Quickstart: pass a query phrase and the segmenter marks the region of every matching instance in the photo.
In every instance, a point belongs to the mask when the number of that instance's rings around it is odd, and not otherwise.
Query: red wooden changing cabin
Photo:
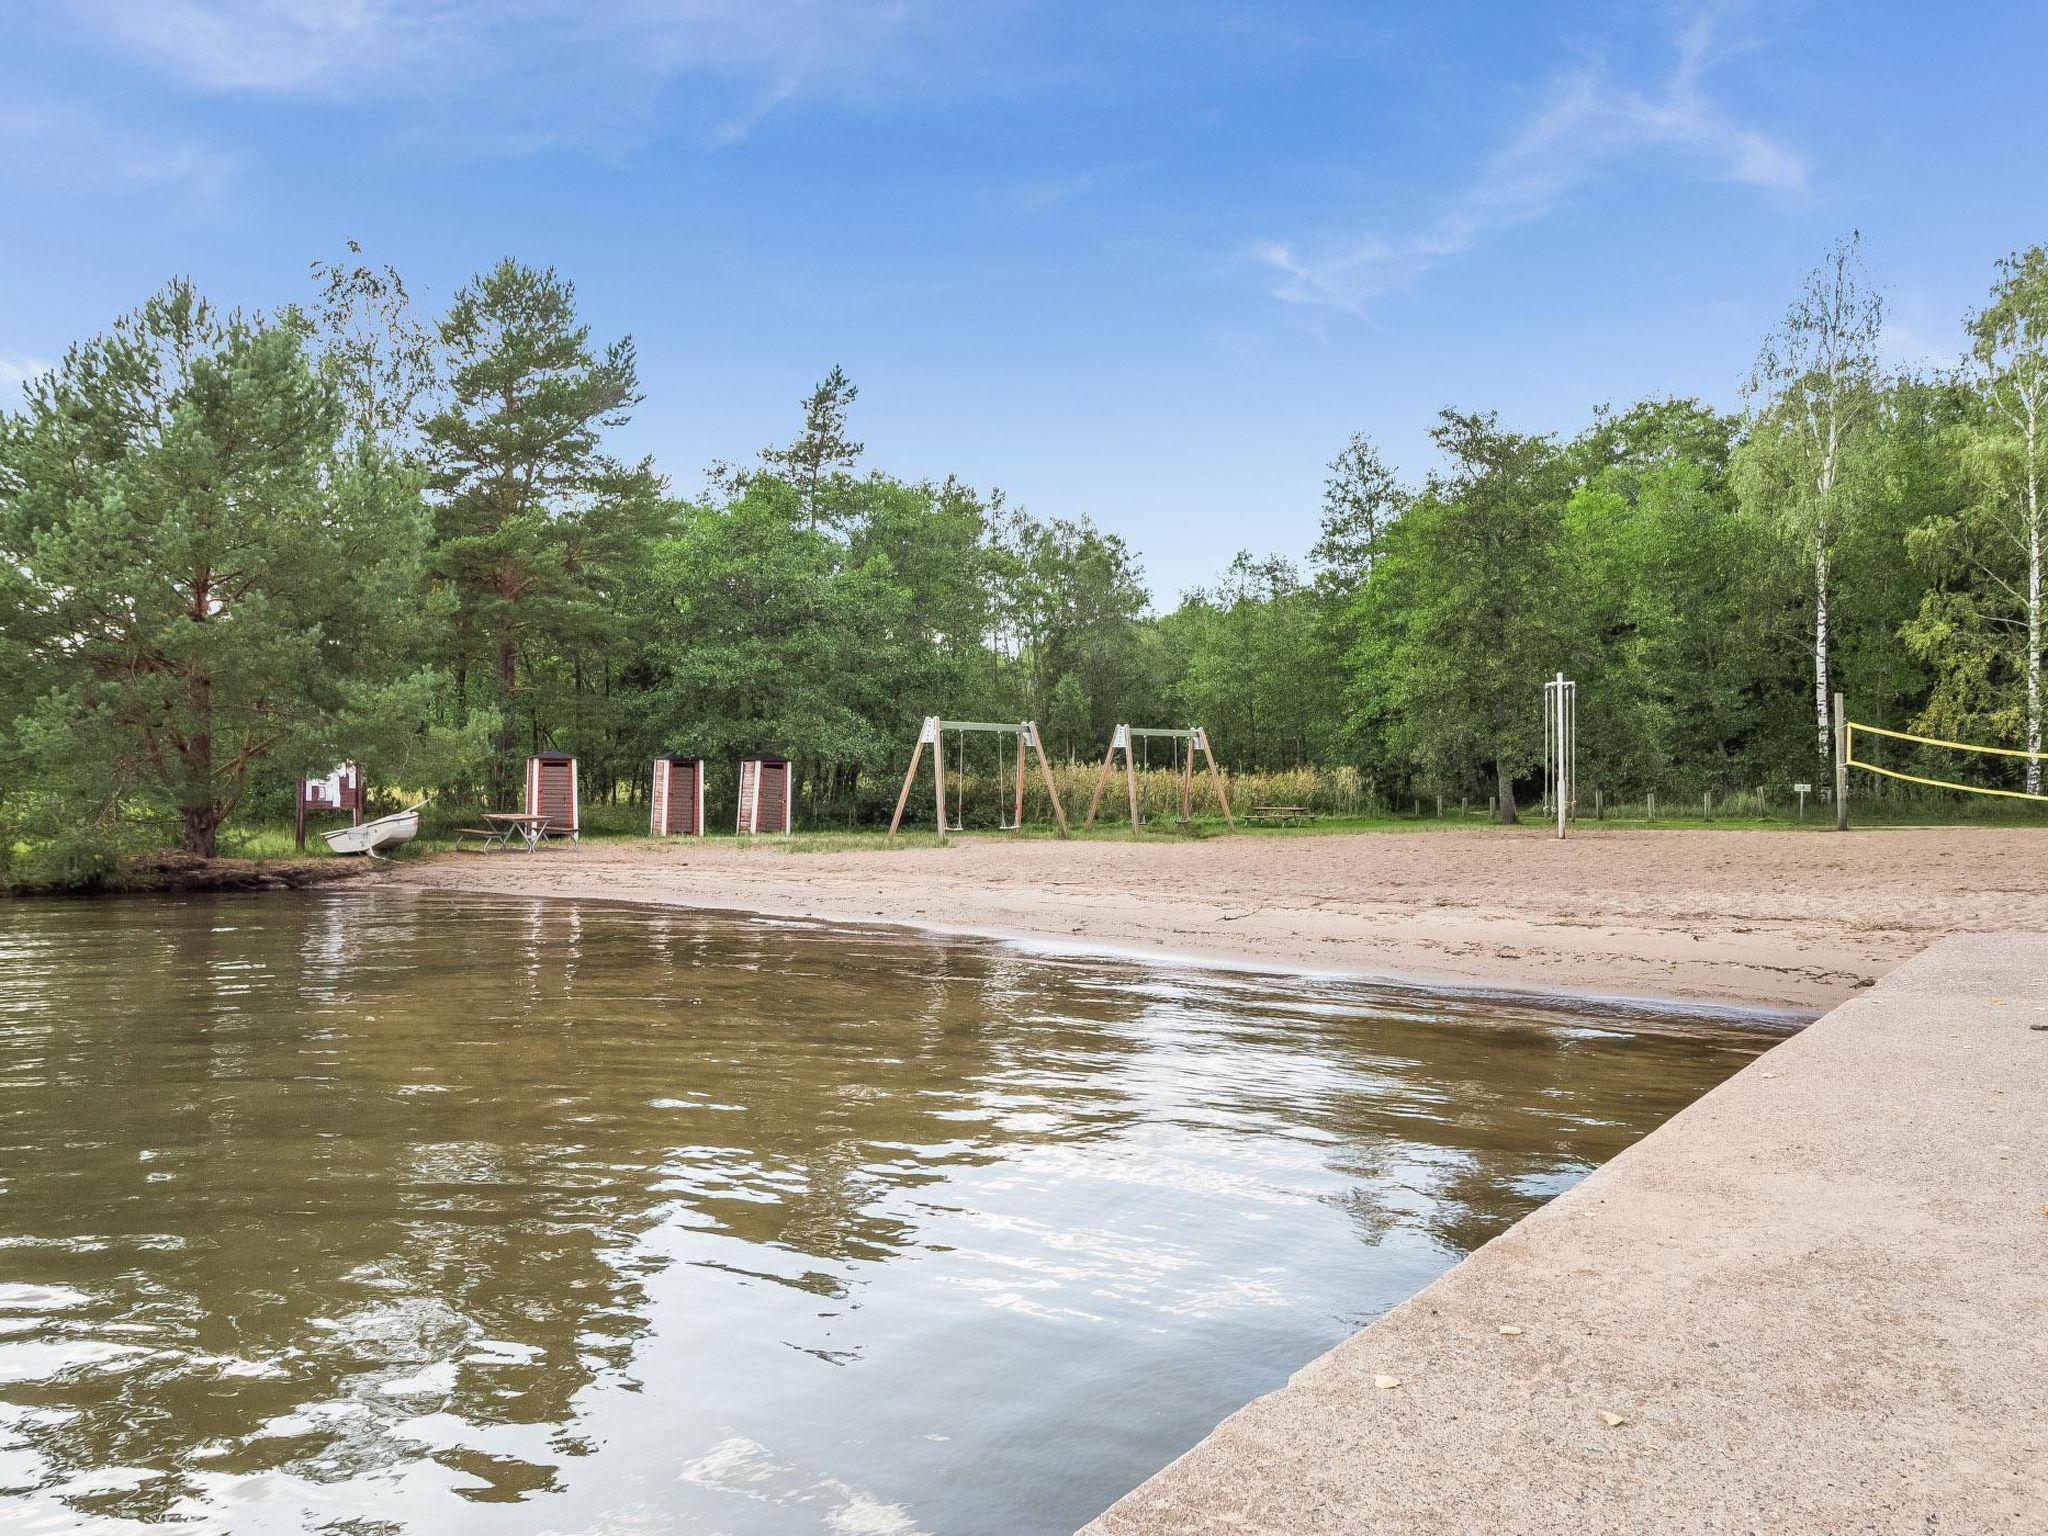
[[[650,800],[650,834],[655,837],[704,835],[704,759],[676,754],[668,754],[654,758]]]
[[[789,760],[780,757],[760,755],[741,761],[738,797],[738,830],[742,835],[785,834],[791,832],[792,769]]]
[[[538,815],[547,817],[547,836],[565,835],[580,843],[580,808],[577,759],[565,754],[541,754],[528,759],[526,774],[524,808],[526,815]]]

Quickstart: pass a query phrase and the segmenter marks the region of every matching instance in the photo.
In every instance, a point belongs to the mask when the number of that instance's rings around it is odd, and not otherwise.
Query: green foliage
[[[1566,459],[1549,439],[1504,431],[1492,415],[1445,412],[1432,435],[1449,462],[1382,538],[1372,573],[1354,600],[1359,639],[1352,655],[1354,710],[1390,751],[1437,785],[1465,785],[1491,776],[1503,821],[1515,820],[1515,780],[1537,762],[1542,740],[1534,692],[1569,644],[1559,544],[1568,482]]]
[[[2039,745],[2042,726],[2042,476],[2048,453],[2048,257],[2038,247],[2006,259],[1955,377],[1886,377],[1874,354],[1880,314],[1848,241],[1829,253],[1763,351],[1743,417],[1670,398],[1605,412],[1569,441],[1515,432],[1487,413],[1444,412],[1434,434],[1442,463],[1414,490],[1397,480],[1367,436],[1352,435],[1328,467],[1321,532],[1306,565],[1241,551],[1213,584],[1155,612],[1133,550],[1087,520],[1036,517],[956,480],[908,481],[860,465],[855,385],[835,367],[804,401],[793,439],[712,471],[702,497],[678,500],[649,462],[622,461],[607,445],[640,399],[631,341],[594,342],[563,277],[507,259],[464,286],[438,322],[415,317],[403,280],[350,244],[342,261],[314,264],[312,299],[268,317],[218,314],[182,282],[72,352],[0,424],[0,880],[71,885],[116,879],[122,858],[160,846],[278,852],[296,777],[356,759],[385,803],[432,797],[427,842],[516,793],[521,758],[541,747],[578,755],[591,833],[636,833],[653,754],[677,749],[709,758],[716,806],[742,754],[767,749],[795,762],[800,825],[853,828],[885,819],[922,717],[1039,721],[1062,796],[1078,811],[1115,725],[1203,725],[1244,793],[1345,818],[1427,816],[1443,801],[1510,820],[1536,790],[1542,680],[1562,670],[1580,683],[1581,779],[1617,806],[1644,798],[1766,819],[1790,780],[1815,780],[1827,690],[1845,688],[1860,716],[1996,744]],[[1009,740],[976,736],[959,759],[972,826],[1006,814]],[[2038,787],[2039,765],[2007,760],[1938,771]],[[1148,796],[1177,800],[1157,747]],[[1026,817],[1047,816],[1032,774]],[[1897,798],[1897,815],[1946,801]]]
[[[174,283],[102,337],[72,349],[55,371],[32,384],[25,409],[0,426],[0,564],[15,568],[8,585],[10,672],[30,674],[36,692],[13,723],[17,760],[28,763],[71,825],[109,826],[138,816],[173,821],[186,850],[208,856],[258,768],[275,757],[311,763],[339,756],[351,721],[389,721],[380,683],[408,664],[419,604],[424,527],[417,475],[367,446],[344,450],[342,400],[297,322],[218,314],[187,283]]]
[[[577,318],[573,286],[550,271],[506,260],[461,289],[438,331],[450,368],[446,401],[421,425],[435,506],[432,572],[454,600],[444,653],[457,681],[458,719],[477,707],[495,711],[489,793],[500,804],[509,800],[524,752],[539,747],[582,749],[613,761],[646,744],[623,726],[648,678],[627,599],[643,589],[648,542],[667,531],[667,508],[651,465],[622,463],[602,452],[603,434],[624,424],[639,398],[633,346],[625,339],[596,350]]]

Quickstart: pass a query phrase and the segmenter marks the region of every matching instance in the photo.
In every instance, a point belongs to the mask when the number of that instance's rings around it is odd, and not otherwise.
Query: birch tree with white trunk
[[[1766,339],[1746,390],[1751,403],[1749,473],[1742,477],[1748,497],[1805,544],[1813,581],[1812,665],[1817,749],[1823,760],[1831,756],[1831,570],[1838,541],[1856,513],[1850,490],[1847,464],[1873,420],[1880,375],[1876,349],[1883,318],[1882,299],[1864,282],[1859,257],[1860,235],[1854,232],[1834,245],[1805,280],[1781,327]],[[1783,453],[1764,452],[1766,443]]]
[[[2015,593],[2024,616],[2024,649],[2020,669],[2023,689],[2027,792],[2041,794],[2043,730],[2043,454],[2048,412],[2048,254],[2037,246],[2001,261],[1991,304],[1972,319],[1973,355],[1983,375],[1985,393],[1993,411],[2017,437],[2018,457],[2007,531],[2020,556],[2023,590]]]
[[[2043,482],[2048,462],[2048,253],[2038,246],[2002,259],[1988,305],[1970,318],[1970,378],[1981,415],[1963,434],[1961,464],[1971,493],[1958,509],[1924,523],[1909,536],[1909,547],[1939,584],[1922,599],[1920,613],[1902,631],[1911,650],[1937,668],[1937,681],[1921,717],[1924,727],[1946,733],[2024,743],[2026,792],[2042,794],[2044,605],[2043,601],[2044,529]]]

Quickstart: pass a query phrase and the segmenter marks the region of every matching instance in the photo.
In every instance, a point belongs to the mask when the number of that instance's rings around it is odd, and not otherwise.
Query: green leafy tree
[[[1908,645],[1936,669],[1937,683],[1920,717],[1922,727],[1940,733],[2020,742],[2028,753],[2023,780],[2027,793],[2042,792],[2044,611],[2043,607],[2044,473],[2048,473],[2048,252],[2037,246],[2001,260],[1990,303],[1969,322],[1978,406],[1956,437],[1969,493],[1960,506],[1933,516],[1913,531],[1910,547],[1939,583],[1924,595],[1919,612],[1903,631]]]
[[[1337,457],[1330,463],[1324,489],[1319,537],[1311,553],[1321,583],[1343,595],[1354,591],[1369,573],[1381,539],[1410,499],[1368,436],[1355,433]]]
[[[896,714],[888,632],[901,632],[903,594],[871,566],[845,568],[843,544],[806,521],[797,490],[777,477],[759,475],[729,504],[686,507],[679,532],[658,548],[653,587],[658,600],[657,639],[665,678],[656,704],[659,717],[674,742],[723,764],[756,749],[774,750],[804,764],[807,780],[823,765],[878,762],[893,750],[880,722]]]
[[[1089,741],[1107,741],[1111,728],[1141,697],[1145,675],[1133,665],[1135,644],[1148,598],[1134,554],[1119,536],[1103,533],[1087,520],[1039,520],[1021,512],[1011,512],[997,534],[997,619],[1006,648],[1015,656],[1024,686],[1019,691],[1023,714],[1042,721],[1050,717],[1052,695],[1062,679],[1071,675],[1090,702]]]
[[[1779,330],[1767,338],[1748,386],[1758,404],[1738,465],[1738,480],[1746,503],[1797,539],[1805,548],[1812,575],[1812,693],[1818,754],[1826,759],[1832,751],[1830,687],[1833,568],[1837,548],[1869,500],[1871,453],[1879,393],[1876,347],[1884,309],[1861,275],[1858,234],[1833,246],[1807,279]]]
[[[1439,785],[1491,772],[1502,822],[1517,820],[1515,780],[1537,762],[1540,725],[1537,688],[1561,658],[1565,640],[1558,547],[1566,490],[1567,462],[1551,439],[1503,431],[1494,415],[1444,411],[1431,436],[1449,462],[1384,534],[1371,574],[1357,595],[1359,642],[1354,651],[1351,703],[1358,730],[1378,733],[1401,759]]]
[[[31,385],[25,408],[0,426],[0,566],[10,566],[11,641],[43,690],[16,727],[23,752],[75,814],[110,824],[122,813],[174,816],[186,851],[209,857],[258,766],[270,760],[323,765],[356,750],[359,730],[414,722],[422,686],[409,651],[415,637],[404,617],[417,599],[425,529],[416,484],[345,448],[345,406],[334,379],[315,359],[304,324],[218,312],[183,281],[174,283]]]
[[[587,651],[616,631],[606,621],[619,616],[600,579],[618,573],[636,532],[650,532],[659,522],[659,483],[648,463],[624,464],[602,452],[605,433],[624,424],[639,398],[633,344],[623,339],[596,350],[577,316],[573,286],[549,269],[527,267],[507,259],[462,288],[438,330],[450,368],[446,403],[422,425],[435,499],[434,570],[457,600],[448,650],[465,702],[481,672],[496,684],[487,702],[502,713],[493,741],[493,796],[503,799],[514,781],[518,723],[522,714],[535,745],[553,736],[546,669],[567,650]]]
[[[1783,540],[1738,509],[1727,475],[1737,422],[1691,401],[1654,401],[1602,421],[1576,446],[1582,469],[1565,514],[1565,579],[1576,644],[1568,664],[1580,681],[1582,767],[1609,785],[1653,788],[1680,773],[1727,787],[1751,782],[1775,754],[1776,732],[1788,716],[1764,707],[1757,679],[1780,674],[1773,692],[1796,700],[1801,679],[1783,665],[1785,633],[1798,616],[1799,572]]]
[[[830,497],[834,479],[855,465],[864,451],[864,444],[851,439],[847,430],[852,405],[858,397],[858,390],[836,364],[803,403],[804,422],[800,434],[788,447],[764,449],[759,456],[769,471],[795,488],[807,527],[831,518]]]
[[[1304,584],[1292,562],[1239,553],[1216,589],[1192,594],[1174,618],[1173,630],[1188,659],[1178,687],[1182,715],[1203,724],[1217,743],[1228,744],[1233,760],[1247,767],[1291,767],[1322,759],[1341,720],[1342,676],[1324,670],[1326,655],[1317,644],[1316,627],[1322,617],[1317,592]]]

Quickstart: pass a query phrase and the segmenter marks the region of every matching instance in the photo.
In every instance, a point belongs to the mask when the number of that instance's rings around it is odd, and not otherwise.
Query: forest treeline
[[[210,855],[225,825],[287,814],[291,781],[353,757],[379,786],[472,803],[515,798],[521,760],[537,748],[577,753],[592,799],[638,796],[655,752],[684,749],[722,765],[757,747],[790,755],[806,820],[847,824],[884,816],[921,717],[1039,720],[1054,757],[1097,757],[1115,722],[1206,724],[1224,762],[1242,770],[1341,765],[1380,794],[1494,798],[1510,820],[1541,758],[1540,683],[1559,670],[1579,681],[1582,776],[1615,794],[1736,789],[1826,778],[1829,693],[1846,691],[1859,718],[2013,748],[2041,746],[2043,409],[2048,407],[2048,259],[2038,247],[1996,263],[1983,309],[1963,319],[1952,369],[1902,372],[1880,358],[1881,306],[1850,238],[1828,252],[1761,348],[1738,413],[1671,398],[1601,412],[1575,437],[1520,432],[1486,411],[1444,410],[1433,433],[1439,466],[1405,484],[1361,433],[1330,463],[1319,539],[1304,561],[1240,554],[1211,586],[1159,610],[1124,539],[1087,521],[1040,516],[958,480],[908,480],[871,465],[854,437],[857,388],[835,367],[793,416],[788,441],[712,467],[695,495],[612,447],[642,396],[631,341],[594,338],[564,277],[507,259],[465,285],[442,316],[418,314],[398,274],[360,256],[315,265],[305,296],[266,314],[225,312],[177,281],[33,380],[0,423],[0,858],[36,850],[74,870],[154,842]],[[1942,773],[2039,791],[2037,759],[1944,763]]]

